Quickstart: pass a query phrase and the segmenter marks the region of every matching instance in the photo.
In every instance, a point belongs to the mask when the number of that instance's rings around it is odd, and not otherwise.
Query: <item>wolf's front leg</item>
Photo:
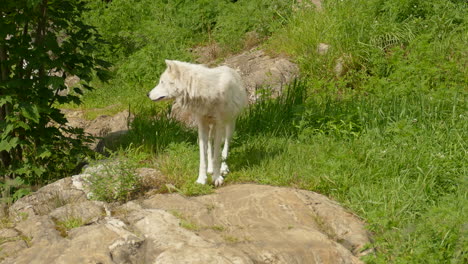
[[[212,174],[213,172],[213,133],[214,133],[213,130],[214,125],[209,125],[208,142],[207,146],[208,146],[207,154],[208,158],[207,171],[208,174]]]
[[[199,120],[198,124],[199,142],[200,160],[199,175],[197,179],[196,183],[202,184],[206,184],[207,176],[207,156],[208,140],[209,128],[208,124],[207,124],[201,120]]]

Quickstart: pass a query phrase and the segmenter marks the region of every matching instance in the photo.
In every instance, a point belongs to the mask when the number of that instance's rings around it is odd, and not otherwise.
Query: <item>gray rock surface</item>
[[[274,95],[280,93],[283,87],[291,82],[299,73],[297,65],[293,63],[286,58],[282,57],[272,57],[268,55],[262,50],[251,49],[252,50],[227,58],[223,64],[235,69],[239,71],[249,94],[249,101],[254,102],[258,97],[257,89],[268,88]]]
[[[62,111],[66,116],[68,121],[68,125],[75,127],[79,127],[84,129],[86,133],[88,133],[98,137],[101,137],[113,132],[122,131],[128,130],[128,124],[133,118],[131,114],[126,110],[118,113],[114,115],[100,115],[93,120],[87,120],[84,116],[85,113],[82,110],[64,109]]]
[[[3,259],[16,254],[20,251],[27,248],[27,244],[24,240],[18,239],[14,239],[16,240],[10,240],[3,242],[2,243],[0,249],[0,259]]]
[[[17,201],[9,210],[13,223],[11,227],[0,229],[0,263],[170,263],[362,263],[358,257],[369,252],[363,249],[370,241],[362,222],[337,204],[320,194],[296,189],[249,184],[227,186],[216,190],[214,194],[195,197],[187,197],[177,194],[157,194],[120,204],[89,201],[83,184],[79,184],[86,176],[73,176],[49,185],[32,194]],[[81,225],[71,228],[64,234],[59,231],[58,222],[82,217]],[[156,176],[149,170],[143,170],[145,175]],[[54,197],[61,197],[58,204]]]
[[[62,111],[65,115],[68,121],[68,125],[73,127],[82,128],[84,132],[100,138],[102,138],[91,144],[90,148],[94,149],[99,152],[103,152],[105,147],[113,145],[121,137],[127,133],[129,128],[129,125],[133,119],[133,115],[126,110],[113,115],[100,115],[93,120],[89,120],[84,117],[84,111],[77,109],[62,109]]]

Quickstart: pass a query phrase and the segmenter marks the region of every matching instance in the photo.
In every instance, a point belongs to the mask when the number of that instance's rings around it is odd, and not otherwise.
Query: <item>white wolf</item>
[[[212,173],[212,179],[215,186],[223,185],[224,177],[229,171],[226,161],[228,155],[229,145],[235,126],[235,120],[247,103],[247,94],[239,74],[234,70],[225,66],[210,68],[200,65],[177,61],[165,60],[167,68],[160,78],[159,84],[148,93],[150,100],[157,101],[167,99],[175,99],[175,104],[183,111],[190,113],[198,127],[200,155],[199,175],[196,183],[205,184],[207,179],[207,173]],[[224,138],[224,146],[221,154],[221,142]]]

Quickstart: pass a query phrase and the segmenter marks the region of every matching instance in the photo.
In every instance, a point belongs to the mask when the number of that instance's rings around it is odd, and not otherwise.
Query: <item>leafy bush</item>
[[[71,92],[64,96],[59,93],[66,89],[65,78],[69,75],[77,75],[82,81],[82,89],[90,89],[87,84],[93,75],[104,76],[107,63],[91,55],[96,47],[87,43],[91,39],[99,42],[99,36],[94,29],[81,21],[84,4],[80,1],[71,0],[55,1],[22,0],[22,1],[3,1],[0,10],[0,65],[1,69],[0,98],[0,175],[11,178],[20,177],[26,184],[42,184],[64,176],[72,171],[83,158],[86,148],[82,144],[90,139],[82,133],[84,131],[66,126],[67,121],[56,105],[73,102],[80,103],[80,98],[76,95],[81,93],[81,89],[70,87]]]
[[[13,179],[5,179],[5,181],[4,182],[0,182],[0,191],[1,195],[0,199],[0,203],[4,203],[10,206],[13,202],[26,195],[30,193],[30,188],[26,185],[25,185],[23,180],[19,177],[17,177]]]

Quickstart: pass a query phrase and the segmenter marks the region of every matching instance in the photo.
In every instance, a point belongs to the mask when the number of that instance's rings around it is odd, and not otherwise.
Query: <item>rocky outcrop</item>
[[[70,126],[84,129],[84,132],[100,138],[90,145],[90,148],[103,153],[104,147],[112,145],[119,140],[119,138],[127,133],[129,129],[129,124],[133,121],[133,116],[130,112],[126,110],[113,115],[100,115],[93,120],[89,120],[84,117],[85,112],[81,110],[67,109],[62,109],[62,111],[65,115],[68,121],[68,125]]]
[[[337,204],[324,196],[316,193],[295,189],[251,184],[233,185],[217,189],[213,194],[196,197],[186,197],[179,194],[161,194],[151,195],[122,204],[93,201],[87,200],[86,174],[64,179],[42,188],[38,191],[17,201],[8,211],[13,222],[8,228],[0,229],[0,257],[4,263],[209,263],[361,263],[358,257],[369,252],[364,250],[369,238],[362,222]],[[146,169],[143,177],[156,177],[156,170]]]
[[[128,124],[132,121],[133,117],[127,110],[118,113],[114,115],[98,115],[95,119],[91,120],[86,119],[84,116],[85,115],[84,111],[79,110],[63,109],[62,111],[66,116],[68,121],[68,125],[75,127],[83,128],[85,132],[97,137],[102,137],[115,132],[128,130]]]
[[[293,63],[286,58],[282,57],[272,57],[268,55],[262,50],[251,49],[252,50],[227,58],[223,64],[235,69],[239,71],[249,94],[249,101],[254,102],[258,97],[258,89],[263,88],[268,88],[273,94],[281,92],[282,88],[293,80],[299,73],[297,65]]]

